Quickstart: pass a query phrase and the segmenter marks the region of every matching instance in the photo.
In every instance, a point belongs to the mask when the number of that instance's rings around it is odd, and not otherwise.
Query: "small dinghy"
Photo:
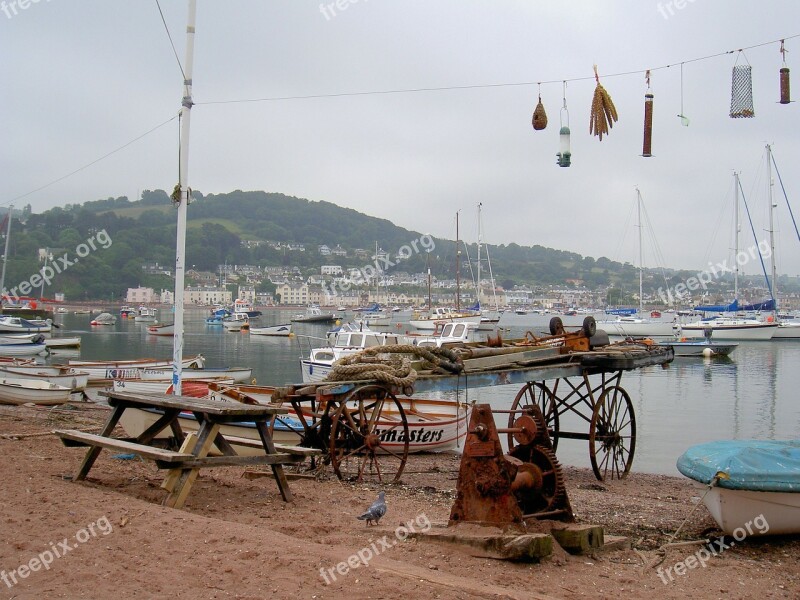
[[[744,536],[791,534],[800,533],[800,441],[721,440],[691,447],[677,460],[677,468],[685,476],[705,486],[712,486],[703,497],[703,501],[721,529],[738,540]]]
[[[1,378],[0,383],[0,404],[11,404],[18,405],[30,403],[45,405],[53,405],[66,403],[70,397],[70,388],[46,382],[11,378]]]

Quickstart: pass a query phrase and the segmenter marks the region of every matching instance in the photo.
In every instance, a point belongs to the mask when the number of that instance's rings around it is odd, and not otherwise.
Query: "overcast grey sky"
[[[338,5],[306,0],[198,0],[189,181],[194,189],[217,194],[237,189],[273,191],[349,207],[417,231],[454,239],[454,213],[460,209],[462,238],[476,237],[476,203],[483,202],[484,239],[491,243],[535,244],[636,263],[635,186],[639,187],[666,265],[697,270],[726,258],[732,245],[732,171],[739,170],[759,236],[765,236],[767,210],[764,145],[770,142],[794,208],[800,212],[798,104],[778,105],[781,59],[778,42],[744,52],[753,69],[755,119],[730,119],[731,73],[737,54],[688,63],[697,58],[800,34],[800,4],[795,1],[683,0],[641,0],[549,2],[526,0],[339,0]],[[36,212],[58,205],[121,195],[134,199],[142,189],[171,189],[177,180],[177,120],[82,172],[21,199],[14,199],[83,166],[178,114],[182,79],[154,0],[6,0],[0,3],[0,108],[0,204],[31,205]],[[594,80],[569,82],[566,97],[572,134],[572,167],[556,167],[562,84],[546,84],[540,89],[550,122],[546,130],[534,132],[529,121],[538,96],[536,84],[224,104],[217,101],[591,78],[594,63],[619,112],[619,122],[602,142],[587,133]],[[800,274],[800,246],[776,186],[779,271]],[[609,75],[671,65],[651,73],[654,125],[652,158],[642,158],[644,74]],[[186,0],[161,0],[180,59],[184,61]],[[787,63],[794,73],[794,96],[800,95],[800,37],[786,40]],[[680,125],[680,63],[684,61],[683,105],[691,125]],[[745,221],[741,246],[754,244]],[[649,249],[644,264],[655,267],[658,261]]]

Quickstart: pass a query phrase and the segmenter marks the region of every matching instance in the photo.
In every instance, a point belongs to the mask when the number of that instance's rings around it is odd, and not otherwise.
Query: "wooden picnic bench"
[[[54,432],[67,447],[81,446],[89,448],[73,480],[78,481],[85,479],[103,448],[113,449],[155,461],[158,468],[170,470],[162,485],[169,493],[163,504],[176,508],[182,507],[201,469],[222,466],[241,466],[270,465],[284,501],[292,501],[292,496],[282,465],[300,463],[311,453],[318,453],[314,449],[290,446],[276,447],[270,434],[269,423],[276,415],[286,414],[288,409],[272,405],[249,405],[162,394],[138,394],[108,391],[99,394],[105,396],[112,410],[100,434],[92,434],[74,430],[58,430]],[[263,455],[239,456],[219,429],[223,425],[254,424],[261,440],[251,442],[265,451]],[[112,438],[111,434],[125,411],[132,408],[158,411],[161,416],[149,427],[135,438]],[[168,428],[180,446],[178,451],[164,449],[153,444],[156,437]],[[185,435],[178,420],[183,411],[193,414],[199,425],[198,432]],[[214,446],[222,456],[207,456]]]

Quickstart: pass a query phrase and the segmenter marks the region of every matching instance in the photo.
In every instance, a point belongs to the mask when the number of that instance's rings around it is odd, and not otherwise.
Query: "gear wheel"
[[[566,497],[566,488],[561,467],[554,452],[546,447],[538,446],[519,446],[511,453],[517,458],[525,462],[519,469],[534,473],[534,479],[537,483],[536,489],[522,489],[515,492],[518,503],[524,515],[531,515],[556,509],[561,505]]]

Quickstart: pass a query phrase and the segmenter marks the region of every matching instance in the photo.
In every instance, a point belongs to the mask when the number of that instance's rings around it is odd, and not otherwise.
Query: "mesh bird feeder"
[[[752,67],[748,64],[739,65],[735,64],[732,71],[732,89],[730,113],[730,118],[754,118],[754,111],[752,85]]]
[[[538,103],[535,108],[532,118],[532,123],[533,129],[538,131],[546,128],[548,122],[546,113],[541,98],[541,93],[539,93]]]
[[[556,154],[557,158],[557,165],[561,167],[571,167],[571,156],[569,118],[569,113],[567,107],[565,94],[566,90],[566,80],[563,84],[563,105],[560,112],[560,116],[561,126],[559,132],[559,152]]]
[[[781,40],[781,46],[780,51],[783,57],[783,66],[780,70],[780,104],[787,104],[791,102],[790,95],[790,71],[786,64],[785,59],[786,51],[784,47],[784,40]]]
[[[650,89],[650,73],[649,69],[646,73],[647,90],[645,95],[644,114],[644,123],[643,146],[642,157],[652,157],[652,129],[653,107],[653,102],[654,96]]]

